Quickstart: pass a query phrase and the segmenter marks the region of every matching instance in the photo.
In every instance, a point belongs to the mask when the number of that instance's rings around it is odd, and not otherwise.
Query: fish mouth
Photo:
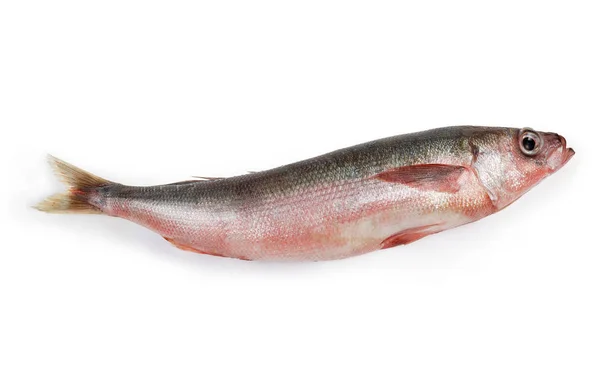
[[[552,143],[553,148],[549,152],[547,163],[550,172],[555,172],[561,168],[574,156],[575,152],[571,147],[567,147],[567,143],[565,138],[558,134],[554,133],[548,137]]]
[[[563,165],[567,163],[575,154],[575,151],[571,148],[567,148],[567,152],[564,160]]]
[[[561,147],[564,153],[563,154],[562,166],[566,164],[575,154],[575,152],[573,148],[567,147],[567,143],[565,138],[563,136],[559,135],[558,135],[561,145]]]

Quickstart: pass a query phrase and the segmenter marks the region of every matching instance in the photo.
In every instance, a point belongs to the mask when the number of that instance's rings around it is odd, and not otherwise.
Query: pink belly
[[[147,210],[142,207],[120,205],[121,212],[113,215],[127,218],[152,229],[183,249],[208,254],[251,260],[326,260],[343,258],[413,241],[430,234],[471,222],[487,215],[493,211],[488,196],[479,185],[464,185],[458,193],[421,192],[413,188],[373,180],[345,186],[344,190],[328,187],[319,188],[305,194],[282,199],[276,203],[255,207],[240,207],[216,214],[210,211],[196,211],[192,209],[179,213],[170,208],[162,210]]]

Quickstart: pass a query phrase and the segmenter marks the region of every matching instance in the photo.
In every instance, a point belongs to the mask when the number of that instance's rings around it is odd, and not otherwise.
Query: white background
[[[118,367],[189,366],[212,367],[528,367],[539,366],[599,367],[600,361],[598,190],[600,99],[600,12],[595,1],[293,1],[3,1],[0,6],[1,239],[0,244],[0,367]],[[28,207],[61,188],[44,162],[48,152],[107,178],[129,184],[156,184],[186,179],[193,175],[220,176],[270,168],[376,138],[456,124],[524,126],[563,134],[578,153],[567,166],[502,212],[481,221],[400,247],[337,262],[276,264],[216,258],[179,251],[154,233],[124,220],[100,216],[53,216],[37,212]]]

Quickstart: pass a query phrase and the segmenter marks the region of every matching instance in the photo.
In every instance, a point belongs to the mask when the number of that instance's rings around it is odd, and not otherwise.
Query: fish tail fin
[[[113,183],[87,172],[48,154],[48,162],[53,169],[56,175],[68,188],[66,192],[55,194],[46,198],[34,207],[42,212],[55,213],[101,214],[102,210],[90,203],[91,196],[97,193],[97,188]]]

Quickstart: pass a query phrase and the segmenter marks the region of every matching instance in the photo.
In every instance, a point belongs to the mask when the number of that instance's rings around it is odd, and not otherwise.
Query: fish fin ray
[[[171,238],[166,237],[162,237],[176,247],[182,250],[187,251],[193,252],[201,254],[207,254],[197,249],[185,244],[179,242]]]
[[[216,177],[198,176],[193,176],[191,177],[199,179],[195,181],[212,181],[225,179],[225,177]]]
[[[405,245],[411,243],[424,237],[428,235],[436,233],[441,230],[433,230],[432,228],[440,224],[432,224],[434,225],[429,225],[412,228],[401,231],[390,236],[381,242],[381,249],[386,249],[401,245]]]
[[[190,179],[192,180],[187,180],[165,184],[166,185],[178,185],[189,184],[197,182],[202,182],[206,180],[198,180]]]
[[[179,249],[200,254],[228,258],[234,258],[222,254],[211,252],[203,251],[186,244],[181,243],[171,238],[166,237],[162,237],[166,240]],[[237,258],[243,260],[247,260],[249,259],[239,258]]]
[[[375,175],[375,178],[388,182],[397,183],[420,189],[442,192],[455,193],[460,190],[460,185],[458,181],[459,177],[467,170],[464,166],[437,164],[421,164],[394,168]]]
[[[90,192],[100,187],[114,183],[83,170],[55,157],[48,155],[48,161],[56,175],[68,188],[67,192],[51,195],[33,207],[43,212],[54,213],[102,214],[102,211],[98,208],[88,202]]]
[[[219,177],[201,176],[193,176],[191,177],[199,179],[195,181],[212,181],[225,179],[228,177]],[[247,171],[247,174],[254,174],[260,172],[258,171]],[[192,181],[194,180],[190,180],[190,182]]]

